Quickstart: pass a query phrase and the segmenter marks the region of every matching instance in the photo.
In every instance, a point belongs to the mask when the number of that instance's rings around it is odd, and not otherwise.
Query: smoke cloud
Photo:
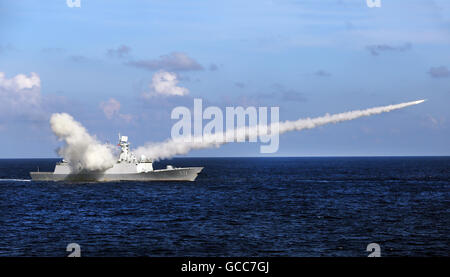
[[[175,139],[170,139],[164,142],[147,144],[136,149],[138,156],[142,155],[157,160],[168,158],[178,155],[186,154],[192,150],[219,147],[227,142],[245,140],[252,136],[266,136],[270,133],[276,132],[280,134],[291,131],[300,131],[306,129],[311,129],[320,126],[332,123],[337,123],[391,111],[422,103],[426,100],[418,100],[399,104],[352,111],[330,115],[330,113],[320,117],[300,119],[295,121],[286,121],[279,123],[273,123],[268,126],[264,125],[259,125],[229,130],[223,133],[210,134],[199,137],[194,137],[187,141],[183,138]],[[95,137],[90,135],[84,127],[71,116],[66,113],[57,113],[52,115],[50,120],[51,128],[55,135],[61,140],[65,142],[64,146],[58,150],[59,155],[63,157],[71,166],[72,172],[89,171],[102,171],[112,167],[116,162],[113,145],[107,144],[102,144]]]
[[[68,162],[73,172],[88,171],[102,171],[112,167],[116,161],[112,145],[100,143],[97,139],[89,134],[85,128],[79,122],[75,121],[73,117],[66,113],[54,113],[51,117],[50,121],[51,129],[57,137],[65,142],[65,146],[64,146],[58,150],[58,154]]]
[[[267,135],[267,128],[272,132],[277,129],[279,134],[291,131],[300,131],[306,129],[310,129],[327,124],[351,120],[404,108],[410,106],[420,104],[426,100],[419,100],[398,104],[371,108],[364,110],[358,110],[335,114],[331,115],[327,114],[321,117],[300,119],[295,121],[287,121],[279,123],[274,123],[268,126],[258,126],[240,128],[235,130],[229,130],[223,133],[212,134],[204,136],[200,138],[192,138],[188,141],[184,138],[174,139],[170,139],[164,142],[158,143],[152,143],[138,148],[135,152],[139,155],[144,155],[155,160],[170,158],[174,156],[186,154],[192,150],[216,147],[232,141],[228,138],[234,138],[238,141],[241,139],[247,139],[251,136],[260,136]]]

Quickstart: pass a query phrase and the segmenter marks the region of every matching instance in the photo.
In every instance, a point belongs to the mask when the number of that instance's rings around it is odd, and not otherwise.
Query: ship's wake
[[[32,180],[30,179],[0,179],[0,182],[29,182]]]

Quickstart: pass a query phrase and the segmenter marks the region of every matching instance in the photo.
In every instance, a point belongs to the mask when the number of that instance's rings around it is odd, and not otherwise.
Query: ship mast
[[[130,150],[130,144],[128,141],[128,137],[126,136],[121,136],[119,132],[119,141],[118,146],[122,147],[121,148],[121,152],[119,156],[118,162],[127,162],[131,163],[132,162],[136,163],[136,161],[137,161],[135,156]]]

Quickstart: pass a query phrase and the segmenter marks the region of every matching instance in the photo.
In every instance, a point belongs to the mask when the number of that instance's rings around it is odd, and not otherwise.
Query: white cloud
[[[41,81],[39,75],[33,72],[28,76],[23,74],[19,74],[9,79],[6,76],[4,72],[0,72],[0,97],[1,101],[0,106],[0,112],[11,114],[34,114],[41,111],[42,96],[40,91],[41,85]]]
[[[179,82],[175,73],[164,71],[159,71],[154,74],[152,78],[152,82],[150,86],[151,91],[143,94],[144,97],[149,98],[156,95],[173,96],[181,96],[189,94],[189,89],[183,87],[177,86],[178,82]]]
[[[130,122],[132,120],[133,116],[129,114],[124,114],[120,113],[121,105],[121,103],[117,100],[113,98],[110,98],[109,100],[105,102],[101,102],[99,106],[105,115],[108,119],[112,119],[116,116],[126,121],[126,122]]]
[[[108,119],[112,119],[114,115],[119,113],[121,105],[120,102],[113,98],[110,98],[108,101],[100,103],[100,107]]]
[[[7,79],[4,72],[0,72],[0,87],[7,89],[19,90],[26,89],[30,89],[34,87],[40,87],[40,79],[38,75],[36,73],[32,72],[29,78],[27,76],[23,74],[19,74],[14,77],[10,79]]]

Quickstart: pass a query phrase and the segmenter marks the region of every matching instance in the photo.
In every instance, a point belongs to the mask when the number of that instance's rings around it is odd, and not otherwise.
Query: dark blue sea
[[[342,157],[322,158],[182,158],[156,163],[155,167],[163,168],[167,163],[177,166],[205,166],[204,170],[194,182],[148,182],[73,183],[31,182],[28,172],[39,167],[41,171],[53,171],[56,159],[0,160],[0,256],[67,256],[66,247],[69,243],[78,243],[81,247],[81,256],[367,256],[366,246],[370,243],[379,243],[382,256],[450,256],[450,157]]]

